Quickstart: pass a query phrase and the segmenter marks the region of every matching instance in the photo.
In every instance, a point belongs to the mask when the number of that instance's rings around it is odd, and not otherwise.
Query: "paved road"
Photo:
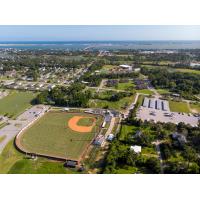
[[[38,106],[34,106],[27,110],[22,114],[19,116],[18,116],[16,120],[7,120],[8,125],[7,125],[0,129],[0,137],[4,137],[5,135],[5,139],[0,143],[0,154],[4,148],[8,143],[10,141],[23,129],[27,127],[30,123],[34,122],[34,121],[42,116],[49,107],[48,106],[40,105],[36,105]]]

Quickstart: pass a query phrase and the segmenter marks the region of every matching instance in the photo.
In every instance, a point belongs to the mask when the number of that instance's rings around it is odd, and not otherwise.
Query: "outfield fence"
[[[28,151],[22,146],[20,141],[22,136],[25,132],[25,130],[29,128],[38,120],[47,113],[47,112],[43,111],[45,112],[40,113],[40,115],[36,118],[19,132],[16,136],[15,139],[15,145],[17,149],[23,153],[27,154],[28,155],[34,155],[44,157],[55,160],[64,161],[70,160],[78,162],[78,165],[80,162],[85,156],[86,155],[89,148],[92,144],[95,139],[99,134],[101,132],[101,128],[103,121],[98,127],[97,135],[96,133],[93,138],[87,145],[83,152],[78,159],[67,158],[65,157],[55,155],[51,155],[39,153],[36,153]],[[89,115],[94,115],[99,116],[104,118],[104,116],[100,114],[91,114]],[[67,113],[80,114],[80,113],[76,111],[77,112],[65,112]],[[60,113],[62,111],[57,111],[53,110],[52,112],[56,112]],[[52,110],[50,109],[49,108],[48,112],[50,111]],[[87,115],[89,114],[88,112]]]

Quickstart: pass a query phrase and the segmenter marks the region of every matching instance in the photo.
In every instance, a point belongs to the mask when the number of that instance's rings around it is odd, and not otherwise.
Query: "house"
[[[141,153],[141,146],[135,145],[131,146],[130,145],[130,150],[135,152],[137,154]]]
[[[182,134],[175,132],[176,133],[172,133],[172,139],[176,140],[181,144],[185,144],[187,142],[186,137]]]
[[[176,97],[180,97],[180,94],[174,93],[172,93],[171,96]]]
[[[109,134],[107,137],[107,139],[108,141],[112,141],[114,138],[114,134]]]
[[[192,67],[196,67],[200,66],[200,62],[191,62],[190,65]]]
[[[131,71],[132,70],[132,66],[124,64],[118,66],[121,68],[124,69]]]
[[[141,69],[139,68],[133,68],[133,71],[136,72],[140,72]]]
[[[69,111],[69,108],[66,107],[62,110],[65,111]]]

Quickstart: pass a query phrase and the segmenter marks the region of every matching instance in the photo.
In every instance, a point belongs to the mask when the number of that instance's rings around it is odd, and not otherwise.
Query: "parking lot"
[[[4,135],[5,139],[0,143],[0,154],[1,152],[9,141],[13,139],[22,129],[26,128],[29,124],[33,122],[37,119],[42,116],[49,107],[47,106],[41,105],[37,105],[39,106],[33,106],[32,108],[28,109],[14,120],[7,120],[7,125],[0,129],[0,136],[3,137]]]
[[[160,110],[152,109],[153,108],[148,108],[141,106],[137,112],[136,116],[137,118],[142,120],[143,121],[147,120],[148,121],[153,120],[154,122],[158,122],[158,121],[167,123],[168,122],[174,123],[177,124],[181,122],[184,122],[185,124],[189,124],[192,126],[197,126],[198,124],[199,117],[196,117],[191,114],[181,113],[180,114],[175,112],[168,112]]]

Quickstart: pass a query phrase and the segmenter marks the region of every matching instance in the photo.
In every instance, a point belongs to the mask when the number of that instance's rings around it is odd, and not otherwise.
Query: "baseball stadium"
[[[15,142],[18,149],[25,153],[48,157],[57,159],[70,160],[80,161],[95,137],[98,135],[101,130],[101,126],[105,117],[99,115],[81,112],[75,112],[53,111],[49,111],[40,118],[29,127],[17,135]]]

